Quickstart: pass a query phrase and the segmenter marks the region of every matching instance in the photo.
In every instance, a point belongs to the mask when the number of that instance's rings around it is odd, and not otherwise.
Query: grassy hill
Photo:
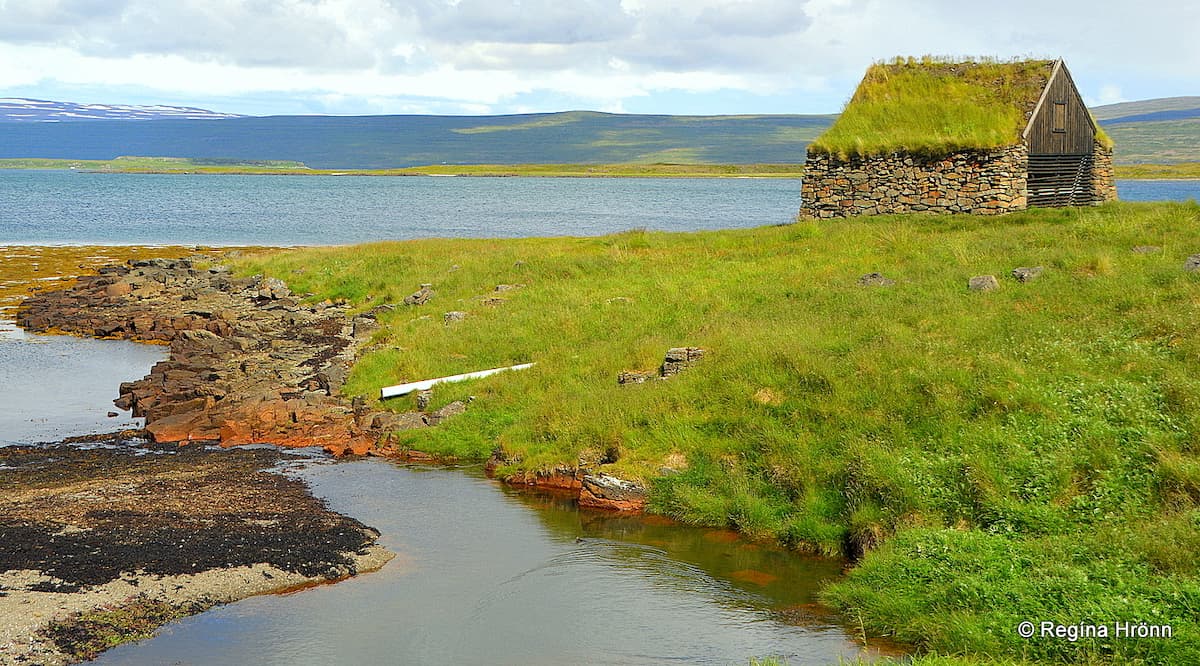
[[[103,120],[45,123],[0,123],[0,159],[44,158],[72,160],[111,160],[119,156],[178,157],[227,162],[301,162],[313,169],[390,169],[425,165],[510,164],[793,164],[803,161],[807,145],[833,123],[833,115],[695,116],[631,115],[588,112],[567,112],[508,116],[293,116],[233,118],[222,120]],[[1200,117],[1187,116],[1198,107],[1189,106],[1195,98],[1177,98],[1098,107],[1094,111],[1116,143],[1117,163],[1174,163],[1200,160]]]
[[[238,118],[216,121],[161,120],[150,122],[108,121],[0,124],[0,158],[112,159],[120,155],[298,161],[316,169],[389,168],[436,164],[722,163],[794,163],[803,160],[804,146],[830,123],[831,116],[730,116],[704,117],[621,115],[587,112],[505,116],[369,116],[359,117],[293,116]]]
[[[825,593],[855,626],[951,654],[1091,663],[1200,663],[1200,565],[1194,555],[1200,545],[1200,342],[1193,325],[1200,313],[1200,272],[1184,271],[1185,258],[1200,251],[1200,208],[1193,202],[1034,210],[995,218],[894,216],[688,234],[630,232],[599,238],[432,240],[293,250],[241,259],[238,272],[273,274],[314,299],[347,298],[360,309],[399,301],[423,282],[438,292],[429,304],[381,314],[382,329],[353,369],[345,390],[374,402],[382,385],[534,361],[533,369],[436,389],[432,408],[474,395],[469,411],[436,428],[399,433],[403,446],[480,460],[502,448],[512,473],[581,466],[651,483],[653,509],[689,522],[728,526],[804,550],[865,555],[846,580]],[[1020,639],[1014,629],[1020,621],[1170,623],[1172,640]],[[667,348],[686,344],[707,350],[700,364],[667,381],[618,386],[618,372],[657,368]],[[968,292],[969,276],[999,275],[996,292]],[[1007,277],[1015,266],[1040,266],[1046,273],[1028,284]],[[897,281],[892,287],[860,287],[858,277],[876,270]],[[469,311],[466,319],[447,326],[441,312]],[[488,304],[497,284],[522,285]],[[390,408],[411,410],[411,399],[398,399]]]
[[[1101,106],[1092,109],[1093,114],[1116,144],[1115,159],[1118,164],[1176,164],[1184,162],[1200,162],[1200,97],[1174,97]]]
[[[1200,96],[1187,96],[1181,97],[1162,98],[1097,106],[1092,108],[1093,115],[1100,121],[1104,121],[1122,118],[1126,119],[1153,114],[1176,112],[1194,112],[1200,109]]]

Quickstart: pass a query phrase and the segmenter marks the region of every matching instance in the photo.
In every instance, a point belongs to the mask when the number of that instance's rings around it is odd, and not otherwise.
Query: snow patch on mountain
[[[241,117],[237,114],[223,113],[199,108],[160,105],[146,106],[111,104],[89,104],[20,98],[0,98],[0,122],[40,122],[106,120],[208,119],[213,120]]]

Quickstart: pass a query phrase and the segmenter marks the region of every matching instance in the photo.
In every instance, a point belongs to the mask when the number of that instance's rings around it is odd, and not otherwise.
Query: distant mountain
[[[805,146],[831,123],[833,116],[694,116],[628,115],[578,111],[574,112],[497,116],[289,116],[228,118],[220,121],[167,119],[138,123],[115,120],[45,123],[0,123],[0,158],[110,159],[123,155],[301,161],[315,168],[388,168],[431,164],[608,163],[648,162],[749,163],[796,163],[804,160]]]
[[[155,105],[151,106],[87,104],[19,98],[0,98],[0,122],[50,122],[100,120],[155,120],[167,118],[206,119],[222,119],[240,117],[236,114],[221,113],[199,108]]]
[[[1181,112],[1194,112],[1200,109],[1200,96],[1161,98],[1141,101],[1127,102],[1091,107],[1092,114],[1101,122],[1164,113]]]
[[[12,99],[0,101],[0,158],[112,159],[122,155],[236,160],[240,161],[289,160],[327,169],[386,168],[438,164],[604,163],[798,163],[804,160],[806,145],[832,123],[834,115],[677,116],[612,114],[585,111],[499,116],[239,116],[183,107],[99,105]],[[1099,106],[1092,110],[1116,143],[1117,163],[1172,163],[1200,160],[1200,97],[1183,97]]]
[[[1200,161],[1200,96],[1155,99],[1100,106],[1090,109],[1116,144],[1115,157],[1117,162],[1127,164],[1145,163],[1162,164]]]

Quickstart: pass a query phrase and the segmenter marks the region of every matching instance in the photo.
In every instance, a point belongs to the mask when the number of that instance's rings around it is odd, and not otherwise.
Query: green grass
[[[511,124],[482,125],[464,128],[455,128],[450,131],[460,134],[487,134],[497,132],[520,131],[562,126],[578,122],[592,116],[599,116],[599,113],[582,111],[573,111],[555,114],[533,120]]]
[[[1119,165],[1115,167],[1116,177],[1120,179],[1200,179],[1200,162],[1188,162],[1176,164],[1153,164]]]
[[[110,160],[89,160],[26,158],[0,159],[0,169],[31,169],[64,170],[70,169],[92,171],[130,173],[202,173],[225,174],[265,174],[307,172],[308,168],[300,162],[281,160],[258,160],[248,161],[195,158],[123,156]]]
[[[802,164],[714,164],[686,163],[682,161],[614,164],[529,164],[433,165],[392,169],[353,169],[349,170],[313,169],[299,162],[281,161],[242,162],[225,160],[147,157],[120,157],[112,160],[0,159],[0,169],[39,169],[58,170],[73,169],[104,172],[169,174],[174,173],[226,175],[230,174],[410,176],[435,175],[495,177],[517,176],[530,177],[749,177],[800,178],[803,168]],[[665,151],[660,157],[683,157],[679,151]]]
[[[1033,210],[996,218],[895,216],[679,235],[635,230],[606,237],[490,240],[433,240],[291,250],[241,259],[239,272],[273,274],[314,299],[345,298],[361,309],[399,301],[425,282],[438,291],[431,303],[382,315],[383,329],[353,370],[344,391],[373,400],[384,385],[532,361],[534,369],[438,388],[432,407],[475,395],[468,412],[434,429],[399,434],[412,449],[478,459],[501,447],[513,463],[500,472],[519,473],[614,457],[604,471],[651,483],[651,509],[694,523],[729,526],[803,550],[835,554],[866,549],[866,558],[827,598],[874,635],[894,635],[943,654],[1096,662],[1138,658],[1154,664],[1200,660],[1196,553],[1200,503],[1200,340],[1194,332],[1200,304],[1200,276],[1181,270],[1185,257],[1200,250],[1200,207],[1193,203],[1114,204],[1094,208]],[[1012,634],[1014,620],[1024,618],[1065,621],[1162,619],[1177,625],[1172,641],[1022,642]],[[619,371],[656,368],[667,348],[683,344],[709,350],[702,363],[669,381],[618,387]],[[991,294],[968,292],[967,278],[988,273],[1000,276],[1002,287]],[[1045,265],[1041,279],[1024,285],[1006,277],[1013,267]],[[876,270],[899,282],[892,288],[860,288],[856,278]],[[483,304],[497,284],[524,284],[498,305]],[[440,315],[452,309],[471,312],[466,320],[447,326]],[[1137,245],[1159,245],[1164,251],[1143,256],[1129,251]],[[406,398],[385,407],[411,410]]]
[[[1116,143],[1114,160],[1122,164],[1150,163],[1155,164],[1191,162],[1200,162],[1200,118],[1178,120],[1123,123],[1108,125],[1106,129]]]
[[[1053,61],[1037,60],[1007,62],[988,60],[955,61],[927,56],[921,59],[897,59],[888,63],[877,63],[870,68],[841,115],[828,130],[811,144],[810,151],[848,158],[903,152],[921,155],[937,156],[968,149],[989,149],[1019,143],[1026,121],[1026,115],[1038,98],[1052,70]],[[1101,141],[1109,142],[1101,130]]]

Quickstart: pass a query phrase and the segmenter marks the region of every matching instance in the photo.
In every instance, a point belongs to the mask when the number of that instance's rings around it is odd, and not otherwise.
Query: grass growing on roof
[[[594,238],[419,241],[294,250],[244,259],[238,271],[271,273],[316,299],[346,297],[361,309],[399,301],[427,281],[438,293],[430,303],[385,314],[375,345],[355,366],[345,391],[372,399],[386,385],[530,361],[535,368],[435,389],[433,408],[474,395],[470,410],[434,429],[399,434],[414,449],[483,459],[498,445],[517,461],[505,471],[517,473],[615,457],[606,471],[651,482],[653,510],[700,524],[729,526],[807,550],[839,554],[848,547],[878,547],[826,598],[873,634],[892,634],[942,653],[1094,663],[1139,659],[1149,663],[1200,663],[1200,575],[1193,554],[1200,546],[1200,338],[1200,274],[1183,271],[1185,257],[1200,251],[1200,206],[1193,202],[1030,210],[995,218],[900,216],[685,234],[634,231]],[[1171,641],[1024,641],[1016,637],[1014,619],[1159,621],[1176,627]],[[701,363],[668,381],[618,387],[619,371],[656,368],[667,348],[684,344],[709,350]],[[967,292],[967,278],[981,273],[1000,276],[999,291]],[[1006,277],[1014,266],[1045,266],[1042,278],[1024,285]],[[875,270],[898,282],[891,288],[860,287],[857,278]],[[468,319],[446,325],[442,312],[468,310]],[[1131,247],[1160,245],[1159,253],[1135,254]],[[411,410],[411,401],[399,398],[390,408]],[[496,293],[498,283],[526,286]]]
[[[1026,122],[1026,113],[1032,110],[1052,71],[1053,60],[1037,60],[1006,62],[991,60],[956,61],[926,56],[920,59],[910,58],[872,65],[844,110],[831,127],[809,146],[811,151],[847,158],[869,156],[901,151],[915,154],[936,156],[967,149],[988,149],[1018,143]]]

